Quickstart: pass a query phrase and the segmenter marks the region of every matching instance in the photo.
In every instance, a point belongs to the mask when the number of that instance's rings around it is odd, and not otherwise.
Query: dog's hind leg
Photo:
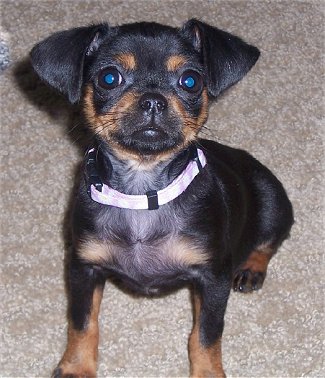
[[[269,262],[272,257],[275,253],[276,249],[271,247],[269,244],[263,244],[251,252],[246,261],[235,271],[233,283],[233,289],[240,292],[247,293],[261,288],[265,279]]]

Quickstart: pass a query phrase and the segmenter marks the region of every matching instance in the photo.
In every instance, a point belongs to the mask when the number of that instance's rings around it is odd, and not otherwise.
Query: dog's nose
[[[167,108],[168,104],[167,100],[163,95],[156,93],[146,93],[141,96],[139,103],[140,107],[148,113],[160,113],[164,111]]]

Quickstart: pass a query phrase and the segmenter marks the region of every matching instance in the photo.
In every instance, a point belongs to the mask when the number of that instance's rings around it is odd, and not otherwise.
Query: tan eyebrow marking
[[[186,59],[184,56],[180,55],[173,55],[168,58],[166,62],[166,66],[168,71],[175,71],[177,70],[185,64],[187,60]]]
[[[135,69],[136,65],[136,60],[134,55],[130,53],[125,53],[117,55],[114,58],[127,70],[131,70]]]

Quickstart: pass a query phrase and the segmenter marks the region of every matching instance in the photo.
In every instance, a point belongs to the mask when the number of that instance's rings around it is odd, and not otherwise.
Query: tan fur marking
[[[118,145],[113,146],[113,147],[117,157],[122,160],[127,161],[130,163],[133,169],[137,169],[141,171],[152,170],[157,165],[161,162],[168,160],[173,155],[180,151],[180,148],[176,150],[171,150],[165,151],[159,154],[151,155],[140,155]]]
[[[204,252],[200,249],[191,243],[190,241],[184,238],[178,240],[171,243],[171,245],[167,244],[166,249],[167,247],[167,254],[171,261],[179,263],[186,266],[204,264],[208,261],[210,257],[208,253]]]
[[[115,60],[119,62],[126,70],[134,70],[136,67],[136,60],[134,55],[130,53],[123,53],[125,54],[121,54],[114,56]]]
[[[180,100],[174,96],[170,98],[170,102],[172,106],[175,111],[180,117],[184,124],[183,129],[184,142],[184,146],[186,146],[197,138],[198,133],[207,119],[208,113],[208,98],[207,91],[205,88],[202,93],[202,105],[200,113],[197,118],[190,116],[186,111]]]
[[[190,371],[191,378],[223,377],[222,378],[226,377],[222,365],[221,338],[217,340],[213,346],[206,348],[203,347],[200,342],[199,330],[200,320],[201,305],[201,301],[198,295],[194,295],[193,299],[194,309],[194,324],[192,332],[190,336],[189,343]]]
[[[168,71],[173,72],[171,71],[176,71],[183,66],[186,62],[187,61],[185,57],[181,55],[174,55],[170,57],[169,57],[166,62],[166,66]]]
[[[87,120],[90,126],[95,132],[108,139],[112,131],[116,130],[118,126],[118,122],[121,116],[131,109],[135,105],[136,101],[139,96],[131,92],[126,93],[110,110],[107,114],[97,114],[93,103],[94,99],[93,89],[91,85],[87,85],[85,92],[84,101],[84,106],[83,110]]]
[[[242,270],[246,270],[248,269],[252,271],[253,272],[264,272],[266,273],[268,265],[268,264],[274,253],[274,251],[269,245],[265,244],[260,246],[255,250],[251,253],[246,261],[241,267]]]
[[[202,104],[201,111],[199,115],[197,121],[197,123],[199,126],[200,129],[207,120],[208,114],[208,94],[206,89],[204,89],[202,93]]]
[[[100,305],[102,297],[102,288],[96,288],[94,292],[92,306],[87,327],[84,331],[78,331],[74,329],[71,324],[69,324],[68,337],[68,344],[63,357],[59,365],[62,371],[62,375],[72,375],[75,377],[96,377],[96,370],[98,354],[98,342],[99,338],[98,323],[98,317]]]
[[[191,141],[195,140],[198,132],[199,127],[198,126],[195,119],[190,117],[184,108],[181,102],[177,97],[174,96],[170,98],[170,102],[172,107],[183,123],[183,130],[182,130],[184,138],[184,147],[188,145]]]
[[[78,248],[78,255],[84,260],[92,263],[99,264],[107,262],[111,262],[113,258],[111,250],[109,245],[103,243],[98,241],[92,240],[87,240],[86,242],[81,242]]]

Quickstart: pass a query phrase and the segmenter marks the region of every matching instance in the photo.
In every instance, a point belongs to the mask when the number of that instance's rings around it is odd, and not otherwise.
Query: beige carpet
[[[74,170],[81,156],[77,132],[68,133],[73,123],[65,105],[37,82],[26,64],[22,64],[33,44],[54,31],[104,20],[113,24],[143,20],[150,20],[177,25],[189,18],[196,17],[241,36],[261,49],[261,59],[247,77],[224,96],[212,107],[205,135],[248,150],[274,171],[283,182],[294,205],[296,222],[291,236],[271,263],[265,286],[259,294],[246,295],[232,293],[227,313],[223,347],[224,367],[229,377],[324,377],[323,321],[324,303],[324,216],[322,178],[324,171],[324,153],[322,143],[322,84],[324,44],[324,1],[174,1],[159,0],[137,1],[56,1],[2,0],[1,5],[1,40],[9,45],[11,65],[0,75],[2,160],[1,177],[1,321],[2,319],[0,377],[48,377],[63,351],[66,334],[66,301],[63,276],[64,238],[64,218],[73,181]],[[99,377],[184,377],[188,375],[187,338],[191,328],[191,312],[188,290],[183,290],[162,300],[134,299],[107,284],[100,320],[101,332]]]

